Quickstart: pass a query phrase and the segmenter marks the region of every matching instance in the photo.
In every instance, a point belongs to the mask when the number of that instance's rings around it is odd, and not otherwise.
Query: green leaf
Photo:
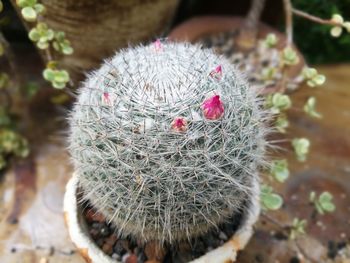
[[[65,88],[66,84],[67,83],[61,82],[52,82],[53,87],[57,89],[61,89]]]
[[[292,223],[291,230],[289,237],[292,241],[293,240],[299,236],[305,234],[305,229],[307,222],[305,219],[301,220],[298,218],[294,218]]]
[[[276,35],[272,33],[269,33],[266,37],[264,41],[264,43],[268,48],[272,48],[272,47],[276,46],[276,45],[278,41],[278,39]]]
[[[37,29],[36,28],[32,28],[34,29],[31,29],[28,35],[29,39],[35,42],[39,41],[40,37],[40,35]]]
[[[37,95],[37,93],[40,88],[38,84],[39,83],[33,82],[29,82],[27,83],[26,84],[24,90],[26,94],[29,98],[32,98],[36,93]]]
[[[37,14],[35,10],[31,7],[26,7],[21,10],[22,15],[26,21],[30,22],[34,22],[37,18]]]
[[[38,40],[37,45],[38,48],[43,50],[48,48],[49,47],[49,43],[46,41],[39,41]]]
[[[286,132],[286,128],[289,126],[289,122],[286,115],[284,114],[280,114],[277,118],[275,122],[275,125],[278,131],[282,133],[285,133]]]
[[[69,81],[69,75],[67,71],[63,70],[55,72],[55,74],[54,81],[57,82],[64,82],[64,83]]]
[[[45,69],[43,72],[43,76],[45,80],[52,81],[54,81],[55,75],[55,71],[51,69]]]
[[[303,108],[305,113],[306,113],[310,116],[316,118],[322,118],[322,115],[315,110],[316,102],[316,98],[314,97],[309,97],[307,101]]]
[[[35,4],[34,7],[35,11],[39,14],[43,14],[45,11],[45,6],[41,4]]]
[[[310,202],[314,202],[316,199],[316,194],[313,190],[312,192],[310,192],[309,198]]]
[[[263,203],[266,208],[270,210],[279,210],[283,203],[283,199],[279,195],[272,193],[273,194],[265,195],[263,198]]]
[[[304,138],[296,138],[292,140],[292,145],[294,149],[294,151],[298,160],[302,162],[305,161],[308,153],[309,152],[310,142],[308,139]]]
[[[319,201],[322,203],[323,202],[328,202],[332,201],[333,197],[330,193],[326,191],[327,192],[323,192],[319,197]]]
[[[53,48],[57,51],[60,51],[60,46],[58,42],[54,41],[52,44]]]
[[[332,194],[326,191],[322,193],[321,193],[319,197],[317,198],[316,199],[316,195],[313,191],[312,193],[312,197],[310,193],[310,200],[314,205],[318,213],[322,215],[327,212],[329,213],[335,211],[336,207],[333,202],[333,198]]]
[[[334,212],[336,208],[334,204],[332,203],[321,203],[321,205],[324,211],[329,212]]]
[[[289,173],[288,164],[287,160],[283,159],[284,160],[279,160],[273,161],[271,169],[271,173],[277,181],[282,183],[289,177]]]
[[[27,6],[29,6],[29,1],[27,0],[16,0],[16,4],[20,7],[23,8]]]
[[[62,49],[62,53],[66,55],[71,55],[74,51],[72,47],[70,46],[63,46]]]
[[[278,113],[284,110],[286,110],[290,108],[292,104],[292,103],[288,95],[280,93],[275,93],[269,96],[267,100],[268,106],[269,107],[270,107],[273,112],[274,113]]]
[[[277,210],[282,206],[283,202],[283,201],[282,197],[277,194],[273,193],[271,187],[266,185],[262,185],[261,194],[260,196],[263,207],[264,208],[268,210]]]
[[[4,11],[3,10],[3,4],[1,0],[0,1],[0,12]]]
[[[61,31],[59,31],[55,33],[55,39],[59,41],[59,42],[64,41],[65,37],[65,33]]]
[[[315,68],[311,68],[305,67],[302,72],[302,76],[303,76],[306,81],[307,79],[307,85],[311,87],[314,87],[323,85],[326,79],[324,75],[320,74],[319,75],[317,71]]]
[[[288,66],[295,65],[299,63],[299,58],[297,54],[293,48],[288,46],[289,47],[284,48],[282,52],[282,60],[283,64],[287,65]]]

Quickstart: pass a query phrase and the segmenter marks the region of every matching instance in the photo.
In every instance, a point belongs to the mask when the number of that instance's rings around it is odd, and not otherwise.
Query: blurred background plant
[[[8,163],[8,159],[13,155],[17,157],[24,157],[28,156],[29,152],[28,143],[26,139],[18,132],[17,127],[17,116],[11,111],[12,103],[12,96],[16,91],[16,84],[9,76],[9,72],[1,71],[0,74],[0,170],[6,167]],[[7,60],[5,63],[11,67],[9,71],[13,74],[15,70],[14,61],[11,61],[12,57],[12,53],[11,48],[0,31],[0,60]],[[0,13],[3,8],[3,4],[0,0]]]

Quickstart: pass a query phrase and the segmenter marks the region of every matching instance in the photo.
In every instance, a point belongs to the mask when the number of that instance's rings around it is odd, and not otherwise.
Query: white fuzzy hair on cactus
[[[270,117],[263,109],[256,91],[249,87],[239,71],[225,59],[199,46],[183,43],[156,42],[152,44],[119,51],[113,58],[106,60],[100,69],[90,74],[80,89],[78,98],[70,117],[69,148],[82,191],[82,200],[87,200],[115,226],[120,235],[132,237],[139,240],[157,240],[171,244],[203,234],[218,226],[246,209],[247,201],[253,190],[252,181],[256,179],[259,167],[264,164],[267,142],[265,138],[268,131],[265,124]]]

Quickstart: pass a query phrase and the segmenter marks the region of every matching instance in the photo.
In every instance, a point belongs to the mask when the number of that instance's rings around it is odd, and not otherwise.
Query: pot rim
[[[168,35],[168,40],[176,42],[188,42],[193,43],[200,39],[209,35],[236,30],[242,27],[244,21],[244,17],[238,16],[219,16],[211,15],[207,16],[196,16],[181,23],[171,30]],[[287,38],[284,33],[269,25],[259,21],[258,25],[257,36],[260,40],[264,38],[270,33],[275,34],[279,40],[276,47],[277,49],[282,50],[287,44]],[[294,43],[292,43],[292,47],[297,53],[300,61],[295,65],[287,70],[287,74],[292,78],[297,77],[301,72],[304,66],[307,64],[303,55]]]
[[[69,235],[71,239],[86,262],[107,263],[122,263],[107,255],[97,246],[87,233],[86,227],[81,223],[82,217],[79,210],[77,195],[77,191],[79,180],[77,174],[74,173],[70,180],[67,182],[64,198],[63,208],[65,221],[68,229]],[[248,213],[245,214],[239,227],[230,239],[222,245],[198,258],[190,262],[189,263],[228,262],[235,262],[238,251],[243,250],[253,234],[253,226],[258,219],[260,212],[260,203],[259,196],[260,190],[258,181],[257,179],[253,181],[254,195],[251,200],[250,204],[251,208]]]

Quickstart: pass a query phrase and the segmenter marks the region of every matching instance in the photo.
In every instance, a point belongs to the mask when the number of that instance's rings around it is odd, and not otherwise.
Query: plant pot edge
[[[78,184],[78,176],[73,174],[66,186],[63,205],[64,217],[68,230],[70,238],[85,261],[90,263],[122,263],[112,258],[104,253],[92,240],[81,225],[78,210],[78,202],[76,192]],[[231,238],[222,245],[198,258],[190,262],[189,263],[228,262],[235,262],[238,251],[243,250],[253,234],[253,226],[258,219],[260,212],[260,208],[259,193],[260,191],[257,179],[254,183],[255,194],[252,198],[250,212],[246,214],[240,227]]]
[[[176,42],[195,42],[201,38],[208,35],[237,30],[241,27],[244,21],[244,17],[225,15],[227,16],[209,15],[199,15],[181,23],[172,29],[169,33],[167,39]],[[265,38],[268,33],[272,33],[276,35],[279,40],[276,48],[281,49],[287,45],[287,39],[284,33],[262,22],[259,22],[258,27],[258,38]],[[293,42],[292,47],[297,53],[299,58],[299,62],[287,71],[290,77],[295,77],[299,75],[306,64],[304,57],[295,44]]]

